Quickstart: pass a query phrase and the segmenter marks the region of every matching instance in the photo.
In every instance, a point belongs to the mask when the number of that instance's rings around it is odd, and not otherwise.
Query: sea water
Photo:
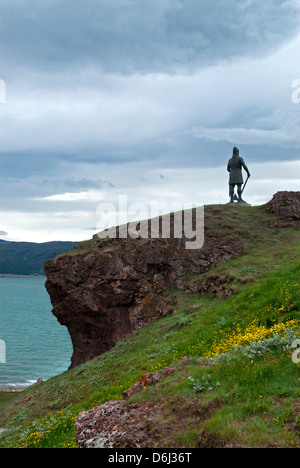
[[[61,326],[51,312],[52,308],[49,296],[45,288],[45,278],[0,277],[0,341],[5,344],[5,362],[0,362],[0,387],[12,385],[17,387],[29,385],[35,382],[40,378],[46,380],[67,370],[69,366],[72,353],[72,347],[71,340],[66,327]]]

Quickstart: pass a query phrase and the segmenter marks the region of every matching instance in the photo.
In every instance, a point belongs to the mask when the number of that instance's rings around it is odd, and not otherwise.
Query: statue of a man
[[[243,182],[242,167],[247,172],[249,178],[250,177],[250,173],[243,159],[239,156],[239,152],[238,148],[234,147],[233,150],[233,154],[232,158],[228,162],[227,170],[230,174],[229,183],[229,187],[230,203],[234,203],[234,200],[237,199],[239,203],[246,203],[242,198],[242,186]],[[235,185],[237,185],[238,199],[234,194]]]

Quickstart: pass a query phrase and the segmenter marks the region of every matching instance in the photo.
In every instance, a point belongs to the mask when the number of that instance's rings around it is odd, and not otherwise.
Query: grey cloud
[[[0,179],[0,191],[2,202],[5,201],[4,206],[9,209],[11,202],[15,204],[15,200],[22,200],[22,206],[25,207],[26,199],[32,200],[41,197],[47,197],[61,193],[67,192],[70,193],[76,193],[82,191],[87,191],[91,189],[110,189],[115,187],[111,182],[101,180],[84,178],[81,179],[69,178],[65,180],[51,179],[44,179],[42,180],[36,176],[30,177]],[[101,170],[95,167],[95,173]],[[65,172],[69,172],[67,168]],[[65,176],[66,174],[61,175]]]
[[[5,231],[0,231],[0,236],[6,236],[9,234]]]
[[[90,189],[94,188],[97,189],[105,187],[114,187],[114,185],[107,181],[98,180],[94,180],[83,178],[78,180],[70,179],[65,180],[65,183],[66,187],[77,190],[80,189]]]
[[[239,56],[259,56],[275,50],[299,31],[299,6],[296,1],[274,0],[244,0],[237,2],[228,2],[228,0],[219,0],[215,2],[207,2],[207,0],[177,0],[174,7],[166,11],[168,34],[178,49],[187,51],[186,58],[197,63],[202,60],[205,64]]]
[[[263,54],[278,47],[289,38],[295,35],[299,27],[299,8],[296,1],[276,0],[244,0],[239,2],[196,0],[87,0],[22,0],[12,0],[0,4],[0,14],[2,21],[0,36],[0,42],[5,45],[1,53],[2,62],[24,64],[42,69],[69,68],[76,64],[86,65],[97,64],[103,71],[124,73],[165,71],[172,72],[181,68],[198,67],[239,56]]]

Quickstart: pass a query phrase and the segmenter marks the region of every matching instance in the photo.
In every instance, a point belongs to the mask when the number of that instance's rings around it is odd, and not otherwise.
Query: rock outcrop
[[[75,424],[76,435],[79,448],[147,448],[151,447],[151,438],[146,426],[145,421],[158,412],[159,408],[139,403],[131,404],[124,400],[118,401],[111,400],[100,406],[93,408],[87,413],[79,414]]]
[[[242,248],[241,242],[230,234],[205,227],[205,244],[201,249],[186,250],[186,238],[133,239],[129,237],[125,239],[99,239],[96,235],[91,242],[80,244],[76,250],[46,262],[45,269],[47,278],[46,287],[53,305],[53,313],[61,324],[68,328],[73,344],[72,368],[108,350],[118,341],[135,330],[156,320],[172,312],[172,301],[166,292],[185,288],[185,275],[205,272],[221,263],[238,255]],[[240,208],[227,207],[232,210]]]
[[[173,373],[176,369],[174,364],[167,367],[159,371],[145,374],[134,386],[123,393],[124,399],[119,401],[117,400],[111,400],[86,412],[81,412],[75,420],[75,430],[77,443],[79,448],[148,448],[155,447],[157,443],[155,432],[150,429],[151,423],[160,412],[160,403],[152,404],[148,402],[132,403],[128,401],[132,395],[137,393],[149,386],[154,385]],[[185,361],[189,359],[187,356],[181,359]]]
[[[290,192],[286,191],[284,192],[278,192],[274,195],[272,199],[267,205],[267,211],[276,215],[281,218],[282,221],[300,221],[300,192]]]
[[[188,379],[190,356],[186,356],[161,370],[146,374],[131,388],[123,392],[123,400],[112,400],[84,412],[80,412],[75,420],[75,428],[76,440],[79,448],[135,449],[146,448],[172,448],[173,444],[169,445],[168,438],[181,428],[200,428],[204,422],[221,408],[222,403],[219,399],[208,400],[200,405],[199,400],[181,398],[174,399],[170,405],[170,400],[161,397],[161,388],[168,384],[167,377],[180,370]],[[204,428],[199,435],[198,448],[221,448],[226,447],[226,441],[222,440],[216,435]],[[152,386],[153,394],[157,394],[158,398],[150,398],[136,402],[131,401],[130,397],[134,394],[141,392]],[[198,365],[208,365],[199,360]]]

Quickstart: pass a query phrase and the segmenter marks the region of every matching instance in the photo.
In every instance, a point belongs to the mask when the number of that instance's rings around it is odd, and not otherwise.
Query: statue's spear
[[[241,194],[243,194],[245,188],[250,176],[248,175],[246,180],[242,189]]]

